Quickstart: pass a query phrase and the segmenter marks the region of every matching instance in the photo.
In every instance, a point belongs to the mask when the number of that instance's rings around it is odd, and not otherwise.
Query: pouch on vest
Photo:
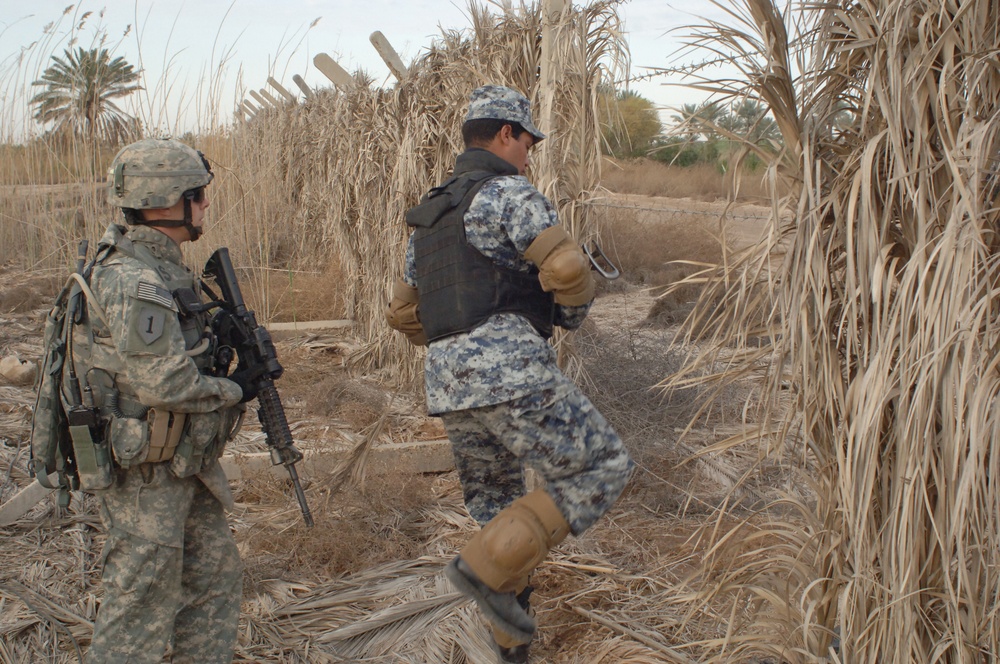
[[[107,443],[102,437],[96,435],[99,430],[99,423],[94,409],[82,407],[68,409],[66,415],[80,489],[89,491],[107,489],[113,482],[112,463]]]
[[[184,434],[171,462],[171,471],[178,477],[186,477],[201,472],[211,463],[222,456],[226,443],[234,438],[240,429],[246,412],[245,405],[239,404],[235,406],[206,413],[189,413]]]
[[[177,449],[171,461],[171,470],[175,476],[182,478],[196,474],[202,470],[206,460],[213,458],[213,454],[219,443],[219,438],[225,436],[222,432],[222,411],[189,414],[185,432]]]
[[[146,461],[152,463],[162,462],[171,459],[174,455],[177,449],[184,431],[187,418],[187,413],[178,413],[152,408],[148,413],[150,433],[149,440],[149,449],[146,456]]]
[[[149,451],[149,424],[147,419],[111,417],[109,421],[106,436],[114,451],[114,458],[122,468],[128,468],[145,462]]]

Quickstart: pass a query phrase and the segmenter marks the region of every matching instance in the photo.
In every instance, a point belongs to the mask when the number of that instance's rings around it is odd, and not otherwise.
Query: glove
[[[398,279],[393,288],[393,297],[385,313],[386,319],[390,327],[403,333],[413,345],[422,346],[427,344],[427,339],[419,319],[417,289]]]
[[[235,372],[226,378],[235,383],[241,388],[243,395],[239,403],[245,403],[257,397],[259,392],[256,382],[259,373],[251,369],[241,368],[239,366]]]

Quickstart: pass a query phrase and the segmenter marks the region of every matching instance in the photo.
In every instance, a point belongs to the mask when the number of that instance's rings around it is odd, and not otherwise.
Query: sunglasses
[[[207,186],[203,186],[195,189],[188,190],[184,192],[183,196],[194,203],[200,204],[204,202],[206,195],[205,191]]]
[[[201,204],[205,199],[205,191],[207,184],[206,185],[193,189],[184,192],[183,196],[194,203]],[[200,150],[196,152],[201,160],[203,165],[209,176],[209,183],[215,178],[210,164],[205,156]]]

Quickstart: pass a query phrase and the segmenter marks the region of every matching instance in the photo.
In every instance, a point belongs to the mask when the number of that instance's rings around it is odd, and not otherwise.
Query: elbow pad
[[[523,255],[540,269],[539,279],[544,291],[553,292],[555,303],[566,306],[579,306],[587,304],[593,299],[595,287],[588,260],[579,247],[561,226],[552,226],[539,234]]]
[[[393,285],[393,297],[385,313],[386,319],[390,327],[403,333],[412,344],[419,346],[426,345],[427,341],[426,335],[419,320],[418,307],[419,298],[417,288],[409,285],[398,279]]]

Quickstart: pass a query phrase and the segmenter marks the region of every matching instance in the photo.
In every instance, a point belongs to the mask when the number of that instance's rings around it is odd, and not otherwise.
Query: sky
[[[444,29],[469,29],[468,3],[445,0],[177,0],[84,0],[71,4],[69,0],[0,0],[0,108],[0,123],[11,124],[12,107],[26,107],[27,96],[34,93],[29,84],[46,68],[50,54],[60,54],[74,37],[78,46],[93,47],[96,34],[105,34],[105,46],[143,70],[149,100],[144,109],[129,109],[156,125],[175,128],[181,116],[204,116],[207,99],[218,99],[222,115],[229,115],[239,90],[264,88],[269,74],[294,93],[299,93],[291,78],[297,73],[312,87],[326,86],[330,83],[311,63],[317,53],[326,52],[348,71],[364,69],[380,83],[390,83],[390,72],[369,41],[371,32],[381,30],[406,64],[421,54]],[[672,67],[681,44],[676,28],[702,22],[687,11],[658,0],[630,0],[619,7],[631,53],[633,78],[649,72],[646,67]],[[668,84],[680,82],[679,78],[657,77],[628,86],[661,108],[661,119],[669,120],[672,108],[706,99],[703,92]],[[699,3],[698,13],[718,18],[723,14],[713,3]]]

